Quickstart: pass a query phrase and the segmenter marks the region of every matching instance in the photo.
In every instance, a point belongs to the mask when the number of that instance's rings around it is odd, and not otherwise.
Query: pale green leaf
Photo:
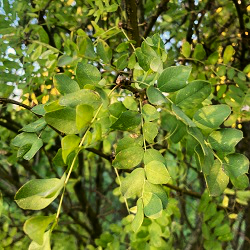
[[[66,163],[68,155],[72,152],[77,148],[79,144],[81,139],[78,136],[74,135],[68,135],[64,137],[63,138],[61,142],[62,148],[62,155],[64,163]]]
[[[144,218],[143,206],[143,202],[142,198],[139,198],[137,201],[137,212],[133,221],[132,222],[131,226],[134,232],[137,233],[140,228],[143,222]]]
[[[43,244],[41,245],[37,243],[34,241],[33,240],[29,246],[28,250],[51,250],[50,241],[50,236],[51,232],[49,231],[47,231],[44,235],[43,240]]]
[[[162,162],[154,160],[155,161],[152,161],[145,166],[145,170],[147,178],[148,181],[154,184],[165,184],[169,182],[171,178],[168,171],[166,167]]]
[[[59,194],[64,184],[65,178],[66,178],[65,174],[61,179],[56,178],[46,179],[38,179],[32,180],[23,185],[17,192],[14,198],[19,207],[23,209],[36,210],[40,210],[46,207],[52,202],[54,201]]]
[[[147,149],[144,154],[144,164],[146,165],[153,161],[157,161],[162,163],[164,164],[166,163],[165,159],[159,151],[155,149]]]
[[[209,175],[206,176],[207,184],[210,195],[215,196],[221,195],[227,186],[229,182],[229,178],[225,173],[221,164],[219,160],[215,160],[210,172]]]
[[[41,216],[37,215],[39,216],[32,217],[27,220],[26,221],[23,228],[24,232],[28,235],[30,239],[34,241],[38,244],[41,245],[43,244],[44,234],[49,224],[53,222],[54,221],[56,217],[55,215],[45,216]]]
[[[190,46],[189,42],[185,41],[182,46],[182,54],[185,55],[183,56],[187,58],[190,57],[191,51],[191,44]]]
[[[139,197],[142,195],[142,191],[145,179],[145,172],[143,168],[137,168],[134,170],[123,179],[122,178],[121,185],[121,192],[125,198],[131,198],[135,196]]]
[[[94,110],[91,106],[84,104],[79,104],[81,105],[77,105],[76,110],[76,126],[79,131],[91,122],[93,118]]]
[[[223,63],[226,64],[230,62],[233,55],[235,51],[233,47],[231,46],[233,45],[228,45],[225,50],[223,54]]]
[[[145,122],[143,126],[143,134],[145,138],[146,141],[150,143],[153,143],[154,142],[154,138],[157,136],[158,132],[158,127],[156,123],[150,122]]]
[[[146,122],[155,120],[160,118],[160,114],[156,109],[155,107],[149,104],[145,104],[142,109],[142,113],[143,117]]]

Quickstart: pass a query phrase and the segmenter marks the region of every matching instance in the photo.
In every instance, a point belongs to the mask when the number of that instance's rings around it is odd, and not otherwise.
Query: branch
[[[29,110],[33,109],[32,108],[24,104],[14,100],[6,98],[0,97],[0,104],[5,104],[9,103],[17,105]]]
[[[168,10],[168,8],[167,4],[168,4],[170,0],[162,0],[160,4],[156,7],[157,9],[156,13],[150,18],[150,21],[148,26],[144,33],[143,37],[146,38],[148,36],[156,22],[158,17],[164,12],[167,10]]]
[[[134,46],[139,47],[140,45],[140,39],[138,23],[137,14],[137,5],[135,0],[125,0],[126,6],[127,22],[128,28],[128,32],[130,39],[136,41],[136,45]]]
[[[185,189],[183,189],[177,186],[170,184],[165,184],[166,187],[170,187],[169,188],[181,193],[182,194],[188,195],[199,199],[201,198],[201,194],[196,192]]]
[[[94,148],[86,148],[87,151],[92,152],[97,155],[98,155],[103,158],[109,161],[110,163],[112,160],[112,159],[111,155],[107,155],[102,152],[101,151]]]

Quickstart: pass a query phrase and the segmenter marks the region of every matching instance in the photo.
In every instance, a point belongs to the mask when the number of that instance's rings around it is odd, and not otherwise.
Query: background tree
[[[1,247],[7,249],[129,249],[250,249],[250,216],[248,202],[250,195],[248,175],[250,135],[250,92],[249,88],[250,66],[249,38],[250,34],[250,5],[244,0],[210,0],[206,1],[190,0],[90,0],[82,1],[2,0],[0,11],[0,166],[0,230]]]

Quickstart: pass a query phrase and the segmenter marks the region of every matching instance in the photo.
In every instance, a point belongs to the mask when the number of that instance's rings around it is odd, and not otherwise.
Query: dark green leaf
[[[111,129],[117,130],[128,131],[134,130],[136,128],[140,125],[141,121],[141,117],[140,113],[139,113],[135,111],[126,111],[122,113],[118,119],[113,125],[112,123]]]
[[[178,91],[176,96],[175,103],[178,106],[185,109],[186,110],[190,109],[194,109],[196,107],[200,104],[209,96],[211,92],[211,88],[210,83],[206,81],[197,80],[191,82],[184,88]]]
[[[166,92],[174,92],[185,87],[187,85],[189,76],[191,72],[191,67],[183,66],[173,66],[164,70],[161,74],[158,80],[158,86],[161,91]]]

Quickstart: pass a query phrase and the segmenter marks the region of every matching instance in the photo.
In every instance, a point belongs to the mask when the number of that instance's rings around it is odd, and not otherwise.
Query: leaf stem
[[[121,182],[119,174],[117,168],[114,168],[115,170],[116,175],[120,186],[121,188]],[[127,199],[123,196],[126,207],[129,214],[130,214],[129,205],[128,207]]]
[[[97,110],[86,131],[85,132],[78,146],[78,148],[72,162],[66,178],[64,182],[63,191],[60,200],[59,205],[57,211],[56,218],[54,223],[52,226],[52,230],[57,225],[60,214],[61,209],[64,196],[67,184],[69,180],[70,176],[72,172],[77,158],[83,144],[89,131],[91,127],[98,115],[100,111],[103,106],[103,103],[102,103]],[[110,92],[108,95],[108,97],[109,97],[118,86],[115,86]]]
[[[130,41],[131,41],[127,35],[123,28],[121,28],[122,31],[127,40]],[[131,46],[135,52],[135,46],[130,42]]]

